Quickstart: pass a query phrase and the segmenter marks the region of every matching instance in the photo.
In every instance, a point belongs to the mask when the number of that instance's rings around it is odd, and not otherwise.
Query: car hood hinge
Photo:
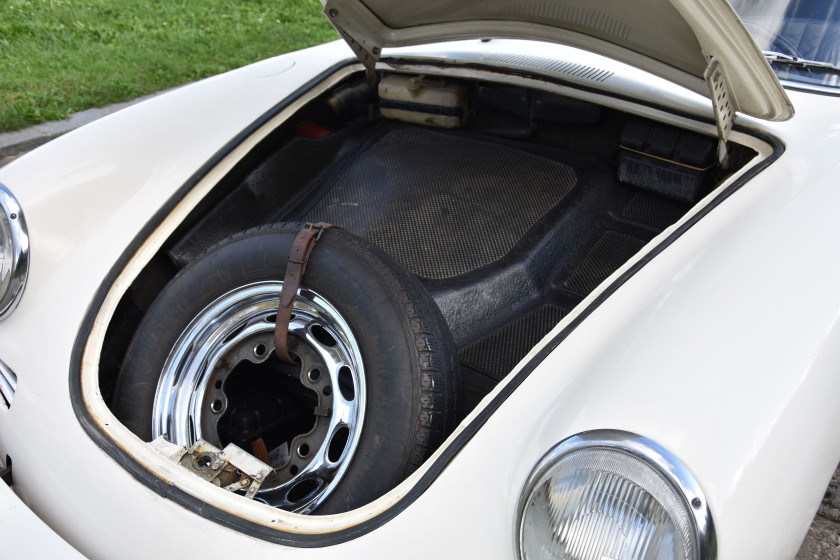
[[[368,80],[375,92],[377,83],[375,69],[376,64],[380,58],[381,52],[381,47],[374,43],[372,39],[367,38],[364,34],[356,35],[348,31],[353,27],[348,25],[346,14],[340,12],[336,9],[330,6],[329,2],[322,0],[325,3],[324,12],[334,27],[365,67]]]
[[[737,110],[732,101],[725,75],[718,60],[712,57],[705,72],[705,77],[713,105],[718,135],[718,161],[723,168],[727,168],[729,164],[729,155],[727,145],[729,134],[733,126]]]

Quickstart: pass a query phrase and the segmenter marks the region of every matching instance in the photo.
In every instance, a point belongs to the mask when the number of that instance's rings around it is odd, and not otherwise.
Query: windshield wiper
[[[807,70],[816,69],[836,73],[840,73],[840,66],[835,65],[827,62],[811,60],[801,58],[786,54],[770,51],[763,51],[765,57],[771,65],[775,64],[805,69]]]

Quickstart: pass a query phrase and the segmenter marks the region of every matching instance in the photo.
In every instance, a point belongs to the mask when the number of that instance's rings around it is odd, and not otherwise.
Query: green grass
[[[126,100],[212,75],[262,59],[331,40],[338,37],[321,12],[321,3],[316,0],[0,0],[0,131],[15,130],[46,121],[63,119],[75,112]]]

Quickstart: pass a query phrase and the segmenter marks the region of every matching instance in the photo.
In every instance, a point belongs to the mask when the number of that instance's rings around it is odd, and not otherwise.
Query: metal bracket
[[[203,440],[198,441],[188,450],[182,446],[170,442],[161,435],[150,444],[156,451],[207,481],[233,492],[244,490],[246,498],[252,499],[266,478],[273,470],[270,466],[233,444],[228,444],[223,451]]]
[[[374,34],[362,34],[355,36],[346,30],[354,27],[348,25],[347,14],[343,13],[345,9],[350,10],[350,6],[343,6],[340,11],[328,0],[321,0],[325,2],[324,13],[331,23],[365,67],[368,81],[374,91],[376,91],[377,82],[375,68],[381,54],[381,46],[375,43],[372,38]],[[364,13],[355,13],[355,22],[365,24],[368,28],[380,22],[366,10]]]
[[[347,33],[340,27],[336,27],[337,30],[347,43],[365,67],[368,75],[375,75],[375,67],[381,53],[381,49],[375,46],[367,49],[355,40],[352,36]]]
[[[729,162],[729,155],[727,145],[728,137],[734,123],[736,112],[730,97],[729,88],[719,62],[713,58],[709,63],[705,72],[705,78],[714,108],[716,124],[719,138],[718,149],[718,159],[721,166],[727,169]]]

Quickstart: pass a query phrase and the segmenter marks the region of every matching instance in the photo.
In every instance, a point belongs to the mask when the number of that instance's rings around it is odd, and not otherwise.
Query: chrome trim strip
[[[28,274],[29,264],[29,236],[22,210],[17,200],[7,188],[0,183],[0,208],[4,212],[0,218],[5,220],[9,224],[13,246],[12,265],[10,274],[11,278],[8,290],[4,293],[0,291],[0,320],[6,318],[16,307],[23,293]]]
[[[713,560],[716,556],[717,545],[715,532],[710,510],[704,494],[694,477],[681,461],[663,447],[649,439],[627,431],[603,429],[584,432],[563,440],[552,448],[541,458],[528,477],[521,493],[515,522],[516,548],[518,557],[521,558],[521,549],[519,544],[521,522],[528,499],[535,486],[547,471],[553,467],[560,458],[572,452],[587,448],[603,448],[619,450],[629,453],[643,460],[662,474],[682,495],[686,509],[692,513],[701,560]]]
[[[11,406],[16,391],[17,381],[17,375],[0,360],[0,395],[5,401],[7,408]]]
[[[820,93],[823,94],[828,94],[836,96],[840,95],[840,87],[836,86],[828,86],[784,79],[779,79],[784,88],[800,91]]]

